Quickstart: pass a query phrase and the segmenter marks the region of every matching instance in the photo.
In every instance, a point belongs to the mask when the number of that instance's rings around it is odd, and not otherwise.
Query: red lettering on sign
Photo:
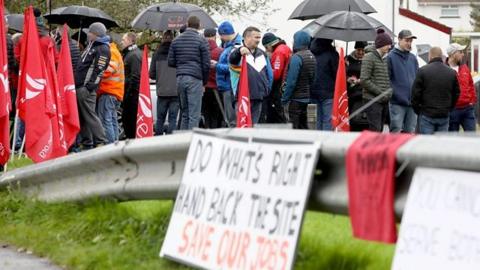
[[[247,232],[234,232],[227,230],[221,236],[218,248],[217,255],[217,264],[220,268],[239,269],[245,269],[247,257],[246,256],[250,243],[250,234]]]
[[[209,257],[209,252],[212,244],[211,237],[215,230],[212,226],[200,223],[194,223],[192,220],[188,221],[184,227],[182,235],[182,243],[178,250],[180,254],[195,258],[201,258],[202,261],[208,261]]]

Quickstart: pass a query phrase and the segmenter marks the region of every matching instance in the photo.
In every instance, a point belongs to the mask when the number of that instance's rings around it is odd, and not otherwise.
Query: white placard
[[[311,183],[316,164],[319,145],[261,142],[250,142],[227,139],[209,135],[195,133],[192,139],[181,184],[179,189],[165,240],[159,255],[185,264],[208,269],[292,269],[294,262],[296,248]]]
[[[438,169],[418,168],[415,173],[409,192],[403,216],[392,269],[397,270],[425,269],[446,270],[480,270],[480,173]]]

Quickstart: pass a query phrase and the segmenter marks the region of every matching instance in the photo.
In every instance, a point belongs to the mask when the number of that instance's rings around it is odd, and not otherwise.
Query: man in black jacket
[[[198,30],[200,27],[200,21],[196,16],[192,16],[188,19],[186,31],[175,39],[171,45],[168,57],[168,63],[170,67],[176,68],[176,73],[178,88],[178,93],[180,98],[181,118],[181,125],[180,129],[185,130],[190,130],[199,126],[204,88],[208,81],[210,68],[210,55],[209,46],[207,42],[203,37],[199,35]]]
[[[101,23],[97,22],[90,25],[88,36],[89,44],[81,56],[75,75],[75,80],[77,100],[78,105],[81,129],[80,134],[82,139],[81,143],[84,149],[92,148],[95,144],[100,145],[106,144],[107,140],[102,124],[95,111],[96,103],[96,92],[104,72],[107,68],[111,57],[109,43],[110,38],[106,34],[106,27]]]
[[[432,134],[438,131],[448,132],[449,114],[454,108],[460,93],[456,72],[447,66],[442,61],[442,53],[441,49],[437,47],[433,47],[429,53],[429,64],[419,69],[414,82],[412,92],[412,107],[419,116],[419,134]]]
[[[166,134],[170,134],[176,129],[179,106],[179,101],[177,89],[177,83],[175,79],[173,79],[176,75],[176,69],[168,66],[168,54],[174,36],[171,30],[163,32],[162,42],[152,57],[150,68],[150,79],[156,80],[157,108],[156,135],[163,135],[164,131],[164,124],[168,112],[168,129],[166,130]]]
[[[130,32],[124,35],[122,39],[122,44],[124,48],[122,52],[124,60],[125,80],[125,89],[123,103],[122,121],[126,138],[133,139],[136,137],[136,127],[139,91],[141,71],[142,56],[142,52],[136,44],[136,33]]]

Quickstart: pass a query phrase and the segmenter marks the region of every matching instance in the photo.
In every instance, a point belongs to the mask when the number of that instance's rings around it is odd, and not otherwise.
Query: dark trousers
[[[264,98],[262,108],[262,113],[260,117],[260,123],[287,123],[283,107],[281,103],[281,96],[282,98],[281,87],[282,83],[280,79],[280,81],[275,81],[273,85],[272,90],[268,96]]]
[[[81,87],[76,90],[77,100],[77,104],[79,112],[80,124],[81,128],[80,132],[83,146],[88,148],[92,147],[96,144],[107,144],[107,138],[103,127],[100,119],[95,111],[96,107],[96,91],[89,92],[85,87]]]
[[[138,100],[139,94],[137,91],[133,92],[126,93],[123,102],[122,120],[123,122],[124,132],[127,139],[132,139],[136,138],[136,126],[138,106]]]
[[[372,131],[382,132],[383,130],[383,126],[386,124],[389,112],[389,110],[388,103],[382,104],[383,103],[378,103],[376,102],[366,109],[367,117],[369,125],[369,130]]]
[[[289,121],[293,124],[293,128],[296,129],[308,129],[307,120],[307,109],[308,103],[305,103],[292,100],[289,105],[288,107],[289,117]]]
[[[171,134],[177,127],[177,121],[179,110],[180,105],[179,98],[175,96],[171,97],[157,97],[157,112],[156,131],[156,135],[164,135],[164,130],[166,134]],[[167,117],[168,112],[168,128],[165,131],[164,127],[164,124]]]
[[[202,100],[202,113],[204,121],[204,128],[211,129],[220,128],[224,126],[223,122],[223,116],[220,107],[224,107],[222,102],[219,104],[215,95],[216,89],[206,88]]]

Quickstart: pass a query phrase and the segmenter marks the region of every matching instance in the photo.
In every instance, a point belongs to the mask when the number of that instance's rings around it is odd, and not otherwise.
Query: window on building
[[[441,8],[441,17],[459,17],[459,7],[456,5],[443,5]]]

